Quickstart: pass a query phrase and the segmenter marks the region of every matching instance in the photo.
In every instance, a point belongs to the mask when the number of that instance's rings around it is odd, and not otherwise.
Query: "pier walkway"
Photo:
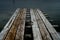
[[[44,15],[43,12],[38,9],[28,8],[17,8],[13,15],[12,16],[3,29],[0,34],[0,40],[60,40],[60,36],[59,35],[51,24]]]

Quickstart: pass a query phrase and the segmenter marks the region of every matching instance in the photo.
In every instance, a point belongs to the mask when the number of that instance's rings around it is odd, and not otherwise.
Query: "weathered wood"
[[[42,38],[38,27],[37,22],[35,18],[35,16],[33,10],[32,9],[30,10],[31,16],[31,20],[33,23],[32,22],[32,27],[33,31],[32,29],[33,33],[34,40],[42,40]]]
[[[23,40],[24,33],[25,23],[26,14],[26,10],[24,10],[23,13],[22,17],[21,15],[22,18],[19,26],[17,32],[15,39],[16,40]]]
[[[46,26],[46,27],[51,35],[53,40],[60,40],[60,37],[56,31],[46,18],[43,14],[38,8],[37,10],[43,21]]]
[[[60,37],[56,31],[53,27],[53,25],[51,25],[49,21],[48,21],[42,12],[38,9],[30,9],[31,16],[31,20],[32,27],[33,35],[34,40],[60,40]],[[20,9],[18,8],[12,16],[4,28],[0,34],[0,40],[24,40],[24,35],[25,23],[26,19],[25,21],[26,13],[30,13],[25,11],[27,10],[24,8]],[[31,34],[25,34],[25,36],[30,37],[31,37]],[[31,26],[27,26],[28,28],[31,27]],[[26,14],[29,15],[30,15],[30,14]],[[30,17],[30,16],[26,16],[29,17]],[[29,21],[30,21],[30,20],[26,20]],[[45,15],[46,15],[46,14],[45,13]],[[51,21],[52,21],[52,20],[51,19]],[[55,25],[54,24],[54,26],[55,26]]]
[[[43,40],[52,40],[46,28],[45,27],[45,26],[42,20],[41,19],[40,15],[39,14],[35,8],[34,11],[33,9],[36,19],[36,20],[38,24],[42,37]]]
[[[4,27],[0,34],[0,40],[2,40],[4,38],[6,38],[4,37],[8,34],[7,33],[11,26],[17,15],[19,10],[21,9],[19,8],[17,8],[17,9],[12,16]]]
[[[12,25],[11,26],[11,27],[7,35],[4,40],[14,40],[15,38],[17,29],[21,22],[23,13],[23,9],[22,11],[21,9],[17,16]]]

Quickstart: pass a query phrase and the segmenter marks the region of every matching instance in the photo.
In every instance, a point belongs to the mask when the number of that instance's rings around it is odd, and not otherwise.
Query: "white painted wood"
[[[46,26],[46,27],[50,33],[53,39],[54,40],[60,40],[60,36],[59,35],[53,27],[46,18],[43,14],[38,8],[37,10],[38,12]]]
[[[35,18],[35,16],[33,10],[34,9],[30,9],[31,17],[31,21],[33,22],[32,27],[33,32],[34,40],[42,40],[40,32],[38,27],[37,22]]]
[[[20,9],[18,8],[14,13],[10,19],[4,27],[2,31],[0,33],[0,40],[2,40],[2,39],[7,32],[10,28],[12,24],[18,13]]]
[[[39,29],[42,36],[42,39],[45,40],[52,40],[49,34],[49,33],[46,28],[42,20],[41,19],[40,15],[39,14],[36,9],[34,9],[34,13],[36,18],[36,20],[38,24]]]

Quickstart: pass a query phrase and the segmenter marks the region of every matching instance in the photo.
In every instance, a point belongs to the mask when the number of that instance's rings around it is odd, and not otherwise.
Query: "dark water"
[[[50,18],[54,20],[55,24],[56,24],[60,25],[60,1],[58,0],[52,0],[54,1],[50,0],[0,0],[0,32],[2,30],[4,26],[7,22],[13,13],[16,9],[17,8],[39,8],[47,13],[50,17]],[[60,30],[60,27],[56,28],[58,29],[59,28]]]

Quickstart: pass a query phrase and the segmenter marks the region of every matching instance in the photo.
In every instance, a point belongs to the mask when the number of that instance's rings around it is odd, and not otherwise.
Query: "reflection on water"
[[[39,8],[44,11],[49,15],[51,19],[55,20],[55,23],[60,25],[60,1],[56,0],[52,0],[54,1],[50,0],[51,1],[46,0],[0,0],[0,31],[2,29],[9,19],[13,13],[16,9],[17,8]]]

